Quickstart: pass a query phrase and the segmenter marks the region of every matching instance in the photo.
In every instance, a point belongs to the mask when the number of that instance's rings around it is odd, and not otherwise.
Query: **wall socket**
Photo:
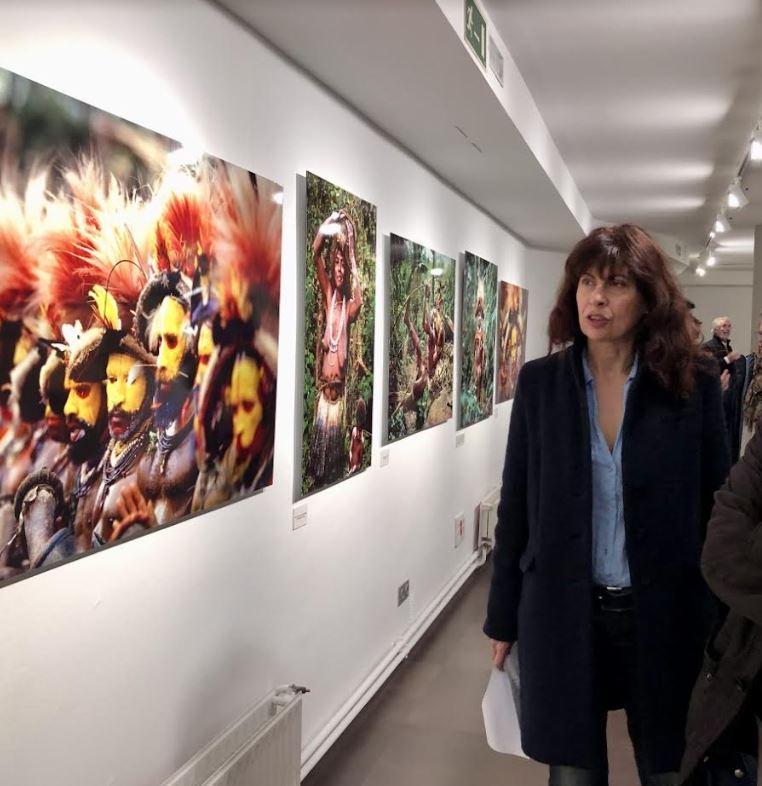
[[[461,512],[455,516],[454,525],[455,523],[454,534],[454,547],[457,549],[462,542],[464,537],[465,527],[465,514]]]
[[[398,607],[402,605],[407,599],[409,595],[410,584],[409,580],[407,580],[398,587],[397,603]]]

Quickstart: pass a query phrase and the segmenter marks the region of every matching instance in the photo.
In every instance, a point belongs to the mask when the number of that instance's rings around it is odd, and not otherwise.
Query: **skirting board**
[[[312,738],[302,751],[301,779],[304,779],[333,744],[382,686],[400,663],[405,659],[411,650],[478,566],[483,564],[479,552],[474,552],[432,601],[411,624],[402,636],[366,678],[352,695],[319,733]]]

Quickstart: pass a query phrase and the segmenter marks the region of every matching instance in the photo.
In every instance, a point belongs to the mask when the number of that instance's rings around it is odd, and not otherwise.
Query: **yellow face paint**
[[[107,362],[106,379],[107,408],[110,413],[119,406],[125,413],[135,413],[141,409],[146,395],[147,385],[145,374],[145,369],[141,368],[141,362],[135,358],[125,354],[118,353],[110,355]]]
[[[156,329],[159,340],[159,347],[157,363],[159,381],[163,383],[172,381],[178,376],[186,346],[186,329],[189,319],[188,315],[183,306],[178,300],[172,297],[165,297],[161,304],[156,317]]]
[[[252,444],[263,415],[263,409],[259,396],[259,386],[261,378],[261,373],[255,361],[247,356],[238,359],[234,365],[231,381],[229,402],[233,412],[233,433],[239,449],[248,449]]]
[[[13,365],[16,366],[24,359],[31,349],[34,343],[31,337],[24,332],[23,332],[16,344],[13,357]]]
[[[212,329],[209,324],[205,323],[200,327],[198,342],[198,364],[194,387],[200,387],[203,381],[207,371],[211,356],[214,350],[214,344],[212,336]]]
[[[102,385],[98,383],[83,383],[70,381],[67,374],[64,384],[68,394],[64,410],[64,416],[68,418],[70,416],[93,427],[97,424],[102,404]]]

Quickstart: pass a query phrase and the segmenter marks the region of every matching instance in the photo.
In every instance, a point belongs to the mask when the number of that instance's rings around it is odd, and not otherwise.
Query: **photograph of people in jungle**
[[[307,172],[306,229],[304,415],[302,438],[302,468],[301,497],[307,496],[367,468],[371,460],[376,237],[376,207],[320,177]]]
[[[495,363],[495,345],[497,306],[497,266],[471,253],[466,252],[463,276],[461,326],[460,420],[459,427],[464,428],[490,416],[493,410]]]
[[[452,416],[454,331],[455,261],[426,247],[392,234],[390,238],[390,315],[387,442],[391,442],[422,430],[445,422]]]
[[[0,196],[0,580],[6,581],[244,497],[272,483],[280,294],[282,189],[269,180],[209,156],[9,72],[0,69],[0,143],[3,163]]]

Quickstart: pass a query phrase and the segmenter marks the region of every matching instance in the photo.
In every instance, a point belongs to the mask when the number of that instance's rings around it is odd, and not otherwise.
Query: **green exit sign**
[[[474,0],[465,0],[465,38],[468,43],[484,67],[486,67],[487,47],[487,42],[486,23]]]

